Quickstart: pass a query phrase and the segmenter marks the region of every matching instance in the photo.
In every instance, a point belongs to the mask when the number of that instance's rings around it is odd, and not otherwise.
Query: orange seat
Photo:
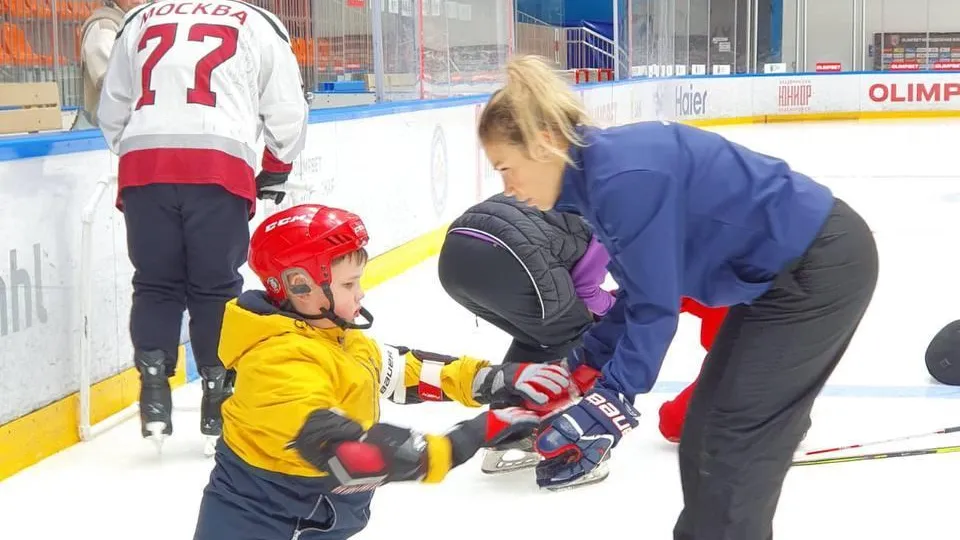
[[[51,10],[49,4],[46,0],[9,0],[9,12],[12,18],[50,18],[51,14]]]
[[[301,38],[295,37],[291,39],[291,46],[294,53],[297,59],[299,65],[305,65],[306,59],[306,51],[307,47],[305,41]]]
[[[76,20],[83,21],[91,15],[94,9],[94,4],[88,1],[82,0],[76,0],[73,4],[73,12]]]
[[[34,52],[23,30],[18,26],[12,23],[3,23],[0,27],[0,44],[2,44],[3,51],[12,59],[13,64],[21,66],[52,66],[53,60],[50,56],[38,54]]]

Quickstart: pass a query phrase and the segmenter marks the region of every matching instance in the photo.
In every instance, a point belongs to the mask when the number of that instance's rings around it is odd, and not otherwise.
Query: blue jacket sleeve
[[[620,288],[617,302],[604,319],[592,328],[584,338],[588,356],[596,354],[601,358],[609,354],[609,360],[603,363],[601,385],[619,392],[632,401],[638,393],[648,393],[658,377],[664,357],[677,329],[681,296],[681,278],[683,270],[683,240],[684,222],[678,183],[665,175],[647,171],[629,171],[596,183],[592,196],[599,228],[607,239],[611,250],[612,270]]]
[[[586,353],[586,362],[597,370],[601,369],[612,356],[624,330],[625,319],[626,291],[621,288],[617,291],[616,299],[612,307],[604,314],[600,320],[593,324],[583,337],[583,348]]]

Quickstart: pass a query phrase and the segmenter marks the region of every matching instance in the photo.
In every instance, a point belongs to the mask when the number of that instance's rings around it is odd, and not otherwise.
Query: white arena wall
[[[0,479],[78,440],[77,425],[80,354],[88,345],[93,391],[90,398],[100,419],[135,402],[137,388],[130,376],[132,351],[127,332],[132,270],[128,260],[122,215],[114,207],[116,184],[110,184],[97,202],[97,186],[116,171],[116,158],[107,151],[98,130],[0,138],[0,253],[0,456]],[[313,111],[304,154],[297,160],[290,181],[291,192],[283,206],[305,202],[320,202],[349,209],[363,216],[371,235],[371,254],[399,253],[414,241],[440,229],[470,205],[500,189],[499,179],[486,161],[475,137],[476,120],[487,96]],[[683,121],[701,125],[781,121],[960,115],[960,82],[954,73],[846,73],[826,74],[691,77],[633,80],[576,87],[594,118],[604,126],[650,120]],[[84,326],[81,226],[84,210],[89,204],[92,215],[89,257],[89,305]],[[260,201],[251,229],[277,207]],[[181,382],[195,378],[186,344],[186,370]]]

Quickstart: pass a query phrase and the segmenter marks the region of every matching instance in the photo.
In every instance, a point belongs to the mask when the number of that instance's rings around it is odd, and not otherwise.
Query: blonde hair
[[[577,126],[592,124],[583,105],[566,82],[557,75],[539,56],[520,56],[510,61],[506,67],[507,80],[505,86],[494,93],[484,109],[478,124],[478,136],[482,142],[504,142],[522,147],[528,155],[537,160],[543,150],[570,163],[566,150],[553,141],[563,139],[570,145],[583,146],[583,142],[576,130]]]

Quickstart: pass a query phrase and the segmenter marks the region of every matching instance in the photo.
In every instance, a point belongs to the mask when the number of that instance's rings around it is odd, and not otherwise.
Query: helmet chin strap
[[[363,330],[368,329],[372,326],[373,320],[372,314],[364,307],[360,307],[360,314],[367,322],[359,324],[345,320],[334,312],[335,304],[332,292],[328,284],[326,283],[320,285],[331,307],[322,309],[319,314],[313,315],[309,315],[298,311],[290,305],[289,310],[305,319],[314,320],[328,319],[339,327],[345,329],[358,329]],[[300,291],[293,291],[298,293]]]

